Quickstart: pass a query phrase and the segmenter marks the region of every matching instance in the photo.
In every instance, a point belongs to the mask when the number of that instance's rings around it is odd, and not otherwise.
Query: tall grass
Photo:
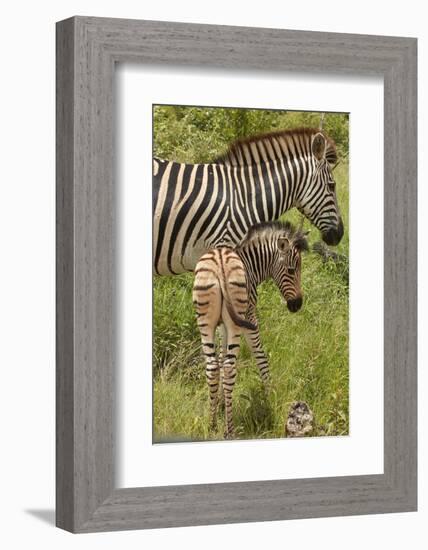
[[[296,400],[306,401],[315,415],[315,428],[312,435],[346,435],[349,428],[348,310],[348,267],[346,262],[335,263],[331,260],[326,262],[317,254],[309,252],[303,256],[302,281],[304,300],[302,309],[296,313],[290,313],[280,300],[279,292],[273,282],[268,281],[259,286],[258,315],[263,346],[268,356],[273,388],[267,396],[264,392],[256,365],[243,338],[237,364],[238,372],[233,397],[234,419],[239,438],[266,438],[283,437],[287,414],[290,404]],[[154,401],[154,441],[223,439],[223,418],[221,410],[217,432],[209,432],[209,396],[205,378],[205,369],[191,296],[193,274],[184,274],[179,276],[154,278],[154,349],[153,353]],[[343,161],[335,170],[338,198],[345,224],[345,235],[336,250],[348,257],[348,165],[346,159],[347,141],[344,141]],[[157,135],[155,123],[155,138],[161,134],[165,150],[170,146],[171,152],[175,146],[161,127]],[[312,230],[309,236],[310,246],[320,238],[318,231],[305,221],[304,227]],[[292,209],[283,218],[297,224],[301,220],[300,214]],[[215,128],[208,136],[219,135]],[[176,136],[173,123],[169,130]],[[192,134],[189,129],[183,136]],[[196,159],[181,158],[188,161]],[[204,143],[210,142],[209,136]]]

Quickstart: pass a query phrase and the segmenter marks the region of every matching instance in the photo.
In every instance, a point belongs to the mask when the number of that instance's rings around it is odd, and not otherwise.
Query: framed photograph
[[[154,179],[153,179],[153,443],[222,440],[225,439],[272,439],[287,436],[340,436],[349,434],[349,248],[348,197],[349,197],[349,113],[325,113],[207,106],[153,105]],[[319,144],[322,161],[325,157],[326,181],[317,190],[321,166],[311,152]],[[211,395],[211,414],[201,414],[206,402],[206,378]],[[228,376],[233,377],[229,398],[220,394]],[[132,79],[134,89],[138,87],[135,77],[126,72],[124,89]],[[218,423],[219,404],[226,410]],[[309,235],[311,223],[321,228]],[[334,252],[321,239],[338,246]],[[373,242],[370,253],[380,256]],[[133,215],[122,209],[122,219]],[[302,103],[302,82],[299,87],[299,101]],[[246,337],[246,345],[241,345],[241,336]],[[223,332],[216,338],[216,327]],[[134,121],[138,107],[132,109]],[[253,355],[257,368],[252,370]],[[291,101],[291,83],[289,83],[289,101]],[[145,383],[134,381],[137,388]]]
[[[71,533],[409,511],[417,508],[416,333],[416,39],[129,20],[76,17],[57,23],[57,525]]]

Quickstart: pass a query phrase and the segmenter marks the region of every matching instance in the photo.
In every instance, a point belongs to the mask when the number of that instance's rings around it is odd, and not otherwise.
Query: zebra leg
[[[218,328],[219,339],[220,343],[219,360],[218,359],[219,367],[219,384],[218,401],[220,405],[224,402],[223,385],[223,365],[224,359],[227,353],[227,332],[226,327],[223,322]]]
[[[202,348],[206,365],[206,378],[210,395],[210,427],[215,430],[217,413],[219,374],[219,366],[216,353],[215,336],[215,332],[220,318],[221,298],[219,286],[217,281],[210,271],[200,266],[200,274],[195,270],[195,279],[193,289],[193,301],[196,311],[198,328],[201,336]]]
[[[256,315],[252,315],[249,320],[256,326],[256,331],[245,330],[245,336],[246,340],[249,347],[256,360],[257,366],[259,370],[262,381],[264,386],[267,391],[270,389],[270,377],[268,361],[267,357],[264,351],[261,343],[257,320]]]
[[[236,361],[239,350],[240,334],[238,327],[234,326],[232,330],[227,330],[227,352],[224,356],[223,361],[223,390],[225,405],[225,413],[226,423],[224,436],[226,440],[234,437],[235,433],[233,420],[232,397],[236,376]]]
[[[219,386],[220,370],[218,361],[215,350],[215,344],[214,340],[215,336],[214,331],[210,331],[208,337],[203,337],[202,344],[203,351],[206,363],[206,378],[210,395],[210,429],[215,430],[217,425],[218,390]]]

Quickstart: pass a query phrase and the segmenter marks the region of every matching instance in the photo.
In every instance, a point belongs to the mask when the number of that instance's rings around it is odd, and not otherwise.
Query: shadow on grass
[[[239,438],[256,438],[265,435],[273,430],[274,422],[274,412],[268,397],[262,387],[250,387],[234,395],[234,402],[235,412],[234,410],[235,423]]]

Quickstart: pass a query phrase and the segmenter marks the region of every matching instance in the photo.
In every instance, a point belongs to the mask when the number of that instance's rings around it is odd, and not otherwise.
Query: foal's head
[[[272,239],[276,249],[273,259],[271,271],[271,275],[278,287],[291,312],[296,312],[302,307],[303,297],[301,287],[301,252],[308,249],[306,234],[299,230],[295,230],[291,224],[284,223],[272,232]]]
[[[269,278],[273,279],[277,285],[290,311],[295,312],[299,310],[302,304],[301,277],[301,252],[308,249],[306,237],[307,233],[297,230],[288,222],[264,222],[253,226],[239,248],[244,254],[251,266],[252,276],[256,285]]]

